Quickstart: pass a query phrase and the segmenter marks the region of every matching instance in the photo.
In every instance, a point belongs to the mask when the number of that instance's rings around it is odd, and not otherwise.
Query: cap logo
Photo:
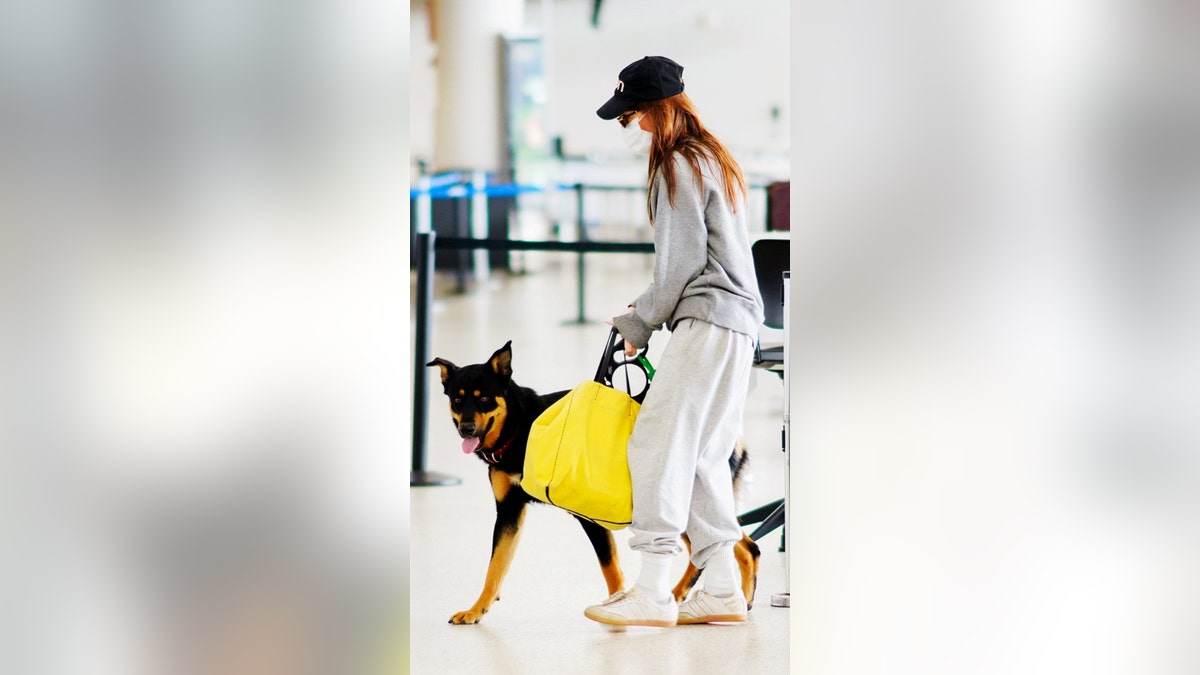
[[[617,91],[619,92],[623,92],[625,84],[622,80],[618,80],[618,84]]]

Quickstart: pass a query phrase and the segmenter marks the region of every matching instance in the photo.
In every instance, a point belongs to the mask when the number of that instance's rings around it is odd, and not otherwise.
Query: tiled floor
[[[478,626],[448,625],[450,615],[471,605],[480,591],[489,556],[494,507],[482,461],[462,455],[436,378],[431,372],[427,468],[462,478],[462,485],[411,489],[411,672],[421,674],[462,673],[604,673],[787,673],[790,609],[771,606],[771,596],[786,591],[785,556],[780,550],[781,529],[759,540],[763,550],[756,603],[746,624],[615,631],[585,618],[582,609],[607,595],[592,549],[574,519],[549,506],[532,506],[500,600]],[[542,391],[566,388],[592,377],[608,328],[598,321],[620,311],[649,283],[650,256],[594,253],[587,257],[586,316],[595,322],[581,326],[567,323],[578,313],[574,254],[526,253],[528,275],[495,274],[491,280],[472,283],[470,293],[456,295],[451,275],[438,275],[430,354],[462,365],[481,362],[511,339],[515,381]],[[742,494],[742,512],[782,497],[785,460],[779,446],[783,409],[783,385],[775,375],[755,370],[747,407],[745,434],[750,452],[752,480]],[[628,584],[637,578],[637,557],[627,547],[628,533],[616,532]],[[667,336],[656,336],[651,345],[651,362],[661,352]],[[686,561],[681,554],[676,564],[681,574]]]

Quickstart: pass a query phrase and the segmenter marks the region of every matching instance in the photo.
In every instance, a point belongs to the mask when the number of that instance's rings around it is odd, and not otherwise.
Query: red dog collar
[[[489,452],[482,449],[477,451],[484,460],[493,465],[499,462],[503,454],[512,444],[515,439],[515,435],[507,441],[499,448]]]

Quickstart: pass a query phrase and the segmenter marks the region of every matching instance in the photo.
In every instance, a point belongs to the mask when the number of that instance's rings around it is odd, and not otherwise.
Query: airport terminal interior
[[[601,322],[620,312],[647,287],[653,271],[652,234],[646,215],[646,160],[623,147],[617,122],[601,120],[594,111],[612,94],[620,68],[646,55],[666,55],[684,65],[687,89],[705,121],[739,161],[750,186],[746,214],[751,239],[787,239],[788,123],[787,2],[757,3],[759,12],[740,12],[721,2],[680,3],[588,2],[412,3],[411,17],[413,68],[411,87],[414,345],[421,330],[428,330],[427,360],[438,356],[461,366],[482,362],[511,340],[513,381],[543,393],[570,388],[593,377],[610,328]],[[450,616],[469,607],[481,591],[490,553],[495,509],[484,461],[462,452],[435,367],[426,372],[426,399],[424,448],[413,448],[423,472],[455,484],[411,486],[410,658],[413,673],[491,673],[788,672],[789,607],[788,592],[784,526],[763,534],[756,599],[745,624],[616,629],[588,620],[582,610],[608,597],[601,570],[581,527],[566,513],[550,506],[531,504],[501,598],[477,625],[450,625]],[[774,369],[753,368],[743,434],[749,455],[748,476],[738,496],[739,515],[775,504],[785,496],[786,456],[781,445],[785,400],[779,363]],[[435,246],[432,266],[421,259],[427,243],[420,233],[433,232],[433,240],[480,238],[552,242],[640,244],[638,252],[453,249]],[[734,65],[707,42],[718,36],[743,59],[763,59],[754,76],[733,81]],[[627,546],[628,529],[614,533],[627,585],[637,580],[638,556]],[[665,331],[652,338],[647,356],[653,364],[669,338]],[[782,329],[763,325],[764,344],[783,341]],[[673,576],[682,576],[688,558],[682,553],[674,561]],[[425,306],[421,275],[426,274],[432,302]]]

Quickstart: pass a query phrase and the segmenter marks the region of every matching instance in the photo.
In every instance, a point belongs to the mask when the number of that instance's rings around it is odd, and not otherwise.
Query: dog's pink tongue
[[[464,454],[471,454],[477,449],[481,442],[481,439],[477,437],[472,436],[463,439],[462,446],[462,450]]]

